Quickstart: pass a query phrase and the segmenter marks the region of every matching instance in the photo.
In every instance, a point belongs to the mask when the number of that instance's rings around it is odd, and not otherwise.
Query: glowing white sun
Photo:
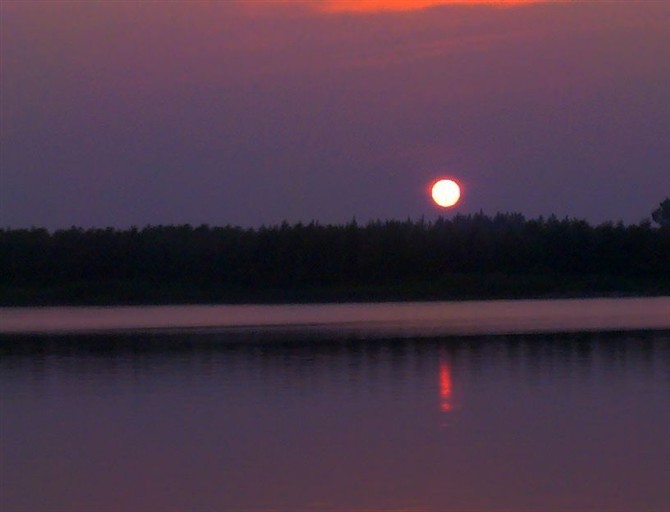
[[[461,194],[459,185],[455,181],[448,179],[441,179],[433,184],[431,191],[432,198],[436,204],[442,207],[450,207],[454,205],[459,201]]]

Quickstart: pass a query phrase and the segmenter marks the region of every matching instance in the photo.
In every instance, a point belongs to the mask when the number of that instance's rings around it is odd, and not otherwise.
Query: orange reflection
[[[351,12],[366,13],[384,11],[407,11],[418,10],[443,5],[487,5],[507,6],[536,3],[549,0],[324,0],[320,5],[321,10],[328,12]]]
[[[444,412],[450,411],[453,409],[452,398],[452,382],[451,369],[446,359],[441,359],[439,366],[439,383],[440,405],[440,410]]]

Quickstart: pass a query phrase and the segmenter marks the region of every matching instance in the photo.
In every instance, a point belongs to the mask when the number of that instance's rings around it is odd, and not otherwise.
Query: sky
[[[289,222],[345,223],[351,220],[426,219],[472,213],[518,212],[530,217],[554,214],[598,223],[608,221],[640,222],[670,193],[670,3],[664,0],[580,1],[379,0],[173,1],[1,1],[0,8],[0,227],[121,227],[184,223],[254,227]],[[455,178],[462,186],[461,202],[446,211],[435,206],[427,193],[432,180],[442,176]]]

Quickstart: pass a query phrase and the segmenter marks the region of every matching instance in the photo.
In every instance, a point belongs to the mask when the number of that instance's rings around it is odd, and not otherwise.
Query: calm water
[[[535,301],[311,306],[211,306],[159,308],[14,308],[0,311],[0,459],[0,509],[4,512],[281,512],[666,512],[670,511],[670,328],[669,298],[583,301]]]
[[[0,508],[5,512],[229,511],[400,512],[668,512],[670,504],[670,333],[589,334],[366,338],[356,331],[249,331],[241,329],[200,332],[0,336],[0,375],[1,411]]]
[[[0,308],[0,333],[100,332],[157,329],[187,329],[202,328],[215,329],[247,328],[265,329],[289,328],[303,331],[308,328],[333,329],[341,333],[358,333],[365,336],[394,335],[412,336],[589,331],[644,329],[670,329],[670,297],[647,298],[481,301],[270,305],[199,305],[161,306]]]

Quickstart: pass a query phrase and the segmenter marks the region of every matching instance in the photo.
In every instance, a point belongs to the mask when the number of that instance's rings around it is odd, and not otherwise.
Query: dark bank
[[[206,225],[148,226],[141,229],[70,229],[51,232],[41,228],[0,230],[0,305],[189,303],[218,302],[299,302],[369,300],[420,300],[617,295],[660,295],[670,293],[670,230],[659,220],[660,228],[647,221],[634,225],[606,223],[594,227],[583,220],[548,218],[526,219],[520,214],[498,214],[492,217],[482,213],[435,220],[379,221],[359,225],[355,220],[345,225],[295,224],[246,229],[232,226],[214,227]]]

